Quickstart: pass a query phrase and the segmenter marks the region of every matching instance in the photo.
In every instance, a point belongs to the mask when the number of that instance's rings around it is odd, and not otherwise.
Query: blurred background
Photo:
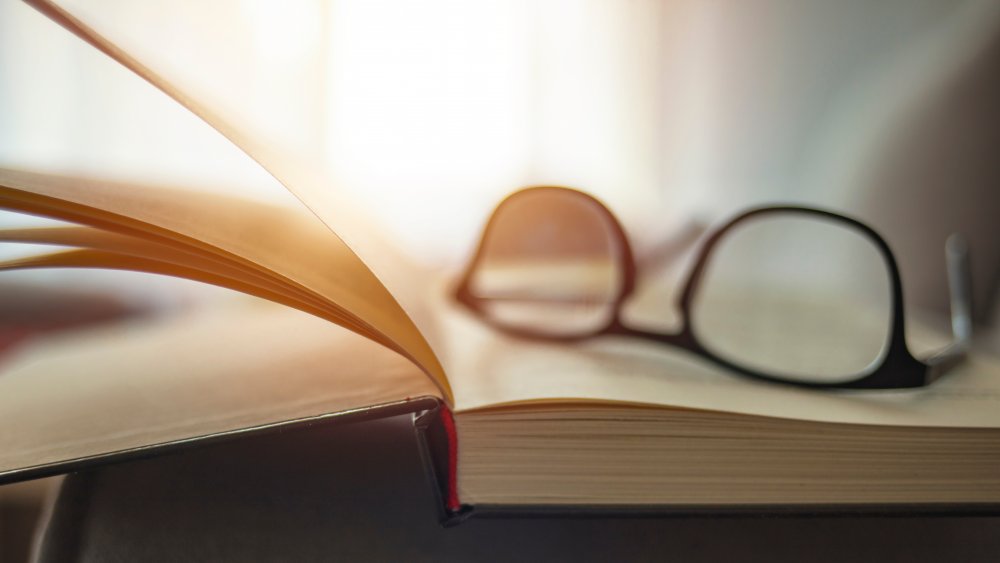
[[[97,27],[267,141],[327,170],[336,189],[356,194],[410,251],[429,261],[455,264],[465,258],[491,208],[508,192],[530,183],[570,185],[595,194],[611,206],[640,248],[654,246],[693,218],[714,222],[747,205],[784,201],[831,207],[866,219],[889,239],[903,264],[909,299],[940,308],[946,296],[941,247],[948,232],[963,231],[972,241],[980,316],[989,311],[998,269],[995,217],[1000,208],[994,151],[1000,134],[1000,4],[991,0],[890,0],[876,3],[766,0],[739,2],[565,0],[482,2],[430,0],[416,4],[394,0],[281,3],[260,1],[142,3],[104,0],[68,5],[90,17]],[[217,134],[172,101],[21,2],[4,2],[0,8],[0,161],[6,165],[218,189],[291,202],[278,184]]]
[[[266,140],[324,169],[332,186],[361,200],[407,250],[427,262],[453,268],[465,261],[489,212],[504,195],[527,184],[565,184],[596,194],[618,215],[641,255],[651,253],[693,222],[715,222],[748,205],[787,201],[827,207],[862,218],[887,238],[901,264],[908,305],[943,312],[948,308],[943,249],[947,234],[963,231],[971,244],[976,318],[989,330],[1000,272],[1000,164],[1000,2],[989,0],[802,1],[572,0],[470,2],[455,0],[140,2],[104,0],[66,4],[93,17],[93,24]],[[0,165],[226,191],[291,205],[298,204],[274,180],[222,137],[177,104],[22,2],[0,2]],[[225,292],[182,282],[121,273],[52,271],[6,274],[0,280],[0,320],[7,319],[1,341],[19,338],[13,327],[44,318],[24,300],[49,303],[68,317],[40,324],[66,326],[121,314],[162,311],[227,296]],[[51,301],[37,292],[70,287],[81,293],[75,304]],[[0,227],[40,221],[0,214]],[[31,251],[0,245],[0,259]]]

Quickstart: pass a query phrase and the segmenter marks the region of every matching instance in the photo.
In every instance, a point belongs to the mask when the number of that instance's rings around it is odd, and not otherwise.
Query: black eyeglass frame
[[[971,322],[968,279],[969,273],[967,248],[960,236],[951,235],[946,250],[952,319],[953,342],[940,351],[922,359],[915,358],[906,344],[902,281],[896,260],[886,241],[874,230],[858,220],[828,210],[792,205],[762,206],[743,211],[709,233],[702,243],[683,287],[677,304],[681,320],[680,331],[673,333],[661,333],[628,326],[621,319],[622,306],[635,290],[638,270],[630,242],[621,224],[605,204],[591,195],[571,188],[556,186],[537,186],[523,189],[509,195],[497,206],[486,225],[475,253],[459,281],[454,294],[457,300],[501,331],[518,337],[565,342],[575,342],[605,335],[631,336],[678,347],[703,357],[733,372],[758,380],[821,389],[899,389],[927,386],[966,358],[971,339]],[[692,304],[713,252],[725,235],[745,221],[767,215],[785,213],[831,221],[853,230],[874,244],[885,263],[889,274],[892,314],[886,349],[880,358],[854,379],[834,382],[806,381],[767,373],[734,363],[706,348],[699,339],[690,321]],[[483,298],[475,296],[470,287],[473,276],[484,257],[485,246],[495,226],[495,219],[512,199],[541,190],[556,190],[587,199],[603,215],[618,246],[622,284],[611,303],[612,314],[605,325],[594,330],[570,335],[555,335],[497,322],[482,305]]]

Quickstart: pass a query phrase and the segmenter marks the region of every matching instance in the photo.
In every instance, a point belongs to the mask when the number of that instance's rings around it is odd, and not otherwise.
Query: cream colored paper
[[[324,320],[300,312],[262,302],[251,302],[244,306],[184,315],[164,321],[136,322],[43,340],[3,359],[0,378],[0,472],[43,465],[273,423],[327,414],[420,396],[437,394],[434,385],[410,361],[375,343]]]
[[[309,208],[330,230],[343,240],[374,271],[390,298],[398,302],[409,317],[406,324],[415,324],[419,331],[397,330],[393,338],[433,378],[449,402],[451,394],[446,377],[435,353],[446,345],[438,335],[432,312],[425,305],[426,291],[429,287],[430,276],[393,247],[342,190],[337,190],[317,164],[303,161],[276,144],[267,142],[266,137],[230,119],[224,109],[225,98],[236,99],[242,94],[238,91],[213,92],[214,97],[202,95],[186,81],[183,71],[168,75],[165,63],[155,67],[135,54],[141,47],[131,43],[127,51],[123,46],[143,35],[137,30],[122,30],[118,27],[99,25],[100,14],[77,2],[55,2],[47,0],[27,0],[37,9],[162,91],[210,125],[257,162]]]
[[[0,262],[0,271],[10,271],[49,268],[78,268],[120,270],[162,275],[191,280],[214,285],[265,299],[300,310],[345,327],[351,325],[350,320],[339,317],[328,309],[300,301],[283,293],[280,289],[267,289],[263,283],[248,283],[236,277],[224,274],[212,273],[212,269],[199,267],[194,268],[161,261],[95,250],[84,249],[37,255]],[[363,330],[353,329],[356,333],[379,343],[378,335],[367,335]]]
[[[588,403],[618,403],[727,412],[812,421],[884,425],[960,427],[1000,427],[1000,359],[982,352],[929,387],[905,390],[817,391],[774,384],[763,384],[732,373],[690,353],[655,343],[620,337],[601,337],[577,344],[544,343],[506,336],[487,326],[462,309],[442,298],[440,311],[445,333],[462,342],[463,346],[455,346],[447,360],[459,412],[487,409],[499,406],[543,402]]]
[[[347,246],[312,215],[232,198],[79,178],[70,178],[11,170],[0,170],[0,208],[34,213],[132,235],[174,242],[285,279],[289,284],[326,301],[351,321],[347,328],[366,327],[373,338],[410,358],[425,370],[440,387],[446,399],[450,400],[450,390],[438,361],[418,330],[381,283]]]
[[[277,276],[245,267],[239,263],[205,253],[196,248],[157,243],[148,240],[87,227],[53,227],[45,228],[0,229],[0,242],[9,242],[80,248],[86,252],[59,252],[38,256],[30,256],[0,263],[0,269],[20,269],[53,267],[94,268],[132,270],[192,279],[225,287],[295,307],[342,325],[352,326],[352,320],[326,301],[299,289]],[[352,330],[378,341],[379,335],[357,325]]]

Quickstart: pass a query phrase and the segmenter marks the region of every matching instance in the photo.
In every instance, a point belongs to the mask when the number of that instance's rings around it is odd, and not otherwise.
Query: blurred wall
[[[1000,33],[993,33],[985,44],[944,72],[945,78],[924,91],[900,125],[886,135],[886,141],[869,157],[870,171],[862,177],[853,206],[872,222],[878,225],[891,241],[899,257],[906,286],[918,306],[947,310],[947,282],[943,265],[944,242],[949,233],[962,233],[969,241],[973,272],[974,312],[981,321],[995,316],[997,289],[1000,279],[1000,111]]]

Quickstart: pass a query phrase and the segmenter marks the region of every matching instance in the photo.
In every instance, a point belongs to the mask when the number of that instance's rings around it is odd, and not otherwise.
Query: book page
[[[162,320],[133,321],[39,340],[3,357],[0,379],[0,424],[6,431],[0,433],[0,473],[183,440],[269,424],[317,416],[438,393],[434,385],[410,361],[384,347],[317,317],[265,302],[247,300],[224,309],[205,310]]]
[[[447,380],[435,354],[446,343],[437,333],[434,313],[427,308],[425,297],[435,278],[433,273],[419,267],[396,249],[348,196],[329,181],[319,163],[297,157],[289,146],[301,147],[303,143],[279,144],[265,133],[266,127],[254,127],[264,118],[244,113],[235,118],[225,108],[235,106],[244,93],[231,83],[219,81],[207,87],[196,83],[197,69],[179,68],[170,64],[170,54],[144,40],[143,29],[130,29],[115,22],[116,10],[106,6],[104,10],[75,1],[27,0],[31,5],[178,102],[222,134],[270,173],[349,246],[374,273],[419,331],[399,342],[443,389],[446,399],[451,400]],[[211,59],[212,53],[201,52],[198,58]],[[202,69],[202,77],[213,74]]]
[[[538,402],[575,404],[592,402],[626,404],[705,410],[824,422],[912,426],[969,427],[1000,428],[1000,358],[983,351],[973,352],[971,359],[925,388],[893,390],[813,390],[784,385],[758,382],[725,369],[690,352],[662,344],[627,337],[605,336],[571,344],[524,339],[501,334],[452,301],[443,288],[439,293],[445,333],[463,344],[449,348],[448,364],[459,412]]]
[[[120,234],[89,227],[76,226],[71,227],[13,228],[0,230],[0,242],[6,242],[76,248],[89,251],[94,268],[127,269],[122,267],[114,268],[112,261],[100,262],[98,256],[117,256],[142,259],[180,267],[236,282],[274,294],[280,294],[290,301],[313,307],[316,315],[340,323],[350,324],[351,320],[323,300],[297,288],[291,287],[280,278],[225,260],[221,257],[203,254],[192,248],[179,248],[145,239]],[[37,267],[52,267],[45,264],[63,262],[62,267],[82,267],[86,261],[69,256],[80,256],[81,252],[70,251],[10,260],[0,263],[0,269],[19,269]]]
[[[221,196],[81,178],[70,178],[11,170],[0,170],[0,208],[34,213],[179,245],[262,274],[272,274],[327,304],[332,316],[327,317],[367,336],[407,356],[428,373],[450,400],[449,387],[435,356],[405,313],[381,283],[347,246],[311,214]],[[208,266],[191,262],[190,267]]]

